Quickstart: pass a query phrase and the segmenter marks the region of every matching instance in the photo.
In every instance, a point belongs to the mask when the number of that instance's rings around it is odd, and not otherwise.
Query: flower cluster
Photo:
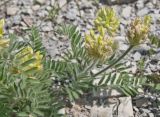
[[[21,59],[20,60],[20,65],[24,66],[19,70],[17,71],[20,73],[27,70],[32,69],[41,70],[43,69],[42,60],[43,56],[41,55],[39,51],[35,52],[33,50],[30,46],[28,46],[24,48],[21,52],[16,55],[17,60]],[[26,65],[27,66],[23,65],[26,61],[28,64]]]
[[[95,59],[100,59],[98,60],[103,61],[110,57],[114,53],[118,46],[118,45],[113,38],[113,34],[117,31],[119,24],[119,22],[115,15],[116,15],[112,8],[103,8],[99,10],[97,18],[96,17],[95,22],[96,30],[91,30],[89,34],[86,34],[85,39],[85,44],[86,50],[87,50],[89,55]]]
[[[130,45],[133,45],[134,46],[139,44],[143,42],[144,40],[145,42],[145,40],[148,35],[148,34],[150,27],[151,18],[149,16],[145,16],[147,17],[144,17],[144,19],[139,18],[139,17],[132,21],[130,25],[128,30],[127,35]]]
[[[105,29],[103,27],[99,27],[99,34],[95,34],[93,30],[91,30],[89,34],[86,34],[85,42],[85,46],[87,50],[89,55],[94,58],[97,59],[101,59],[99,60],[103,61],[112,55],[114,51],[115,51],[117,47],[117,43],[110,37],[108,35],[108,38],[105,34]]]
[[[9,40],[7,39],[3,39],[4,29],[3,31],[4,25],[4,19],[1,19],[0,22],[0,50],[4,48],[9,46]]]
[[[116,18],[116,14],[112,8],[101,8],[98,12],[97,17],[94,22],[97,27],[102,26],[107,29],[107,33],[110,35],[113,35],[117,30],[119,26],[119,21],[117,17]]]

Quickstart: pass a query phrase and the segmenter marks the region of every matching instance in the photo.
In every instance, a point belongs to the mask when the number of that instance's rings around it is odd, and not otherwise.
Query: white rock
[[[112,114],[112,110],[111,109],[107,109],[101,106],[100,108],[99,106],[98,113],[98,117],[113,117]]]
[[[49,11],[44,10],[40,10],[42,11],[37,12],[37,15],[42,18],[46,17],[46,15],[47,17],[49,13],[47,12]]]
[[[12,7],[8,7],[7,10],[7,15],[15,15],[18,11],[19,9],[15,6],[10,6]]]
[[[108,89],[106,92],[107,95],[112,96],[119,96],[123,95],[121,92],[115,89]]]
[[[89,116],[93,117],[97,117],[98,115],[98,110],[97,106],[93,106],[90,112],[92,114]]]
[[[59,114],[65,114],[65,108],[63,108],[59,110],[58,113]]]
[[[133,111],[132,106],[131,97],[122,97],[118,99],[113,99],[113,98],[108,100],[107,105],[109,106],[94,106],[92,107],[90,113],[91,111],[91,113],[90,117],[113,117],[113,113],[112,113],[114,109],[115,110],[114,106],[115,108],[120,101],[120,103],[118,107],[118,117],[134,117],[133,115]]]
[[[14,24],[18,25],[19,23],[20,25],[21,19],[22,19],[20,15],[17,15],[13,17],[13,20]]]
[[[141,58],[141,54],[138,52],[136,52],[133,56],[134,61],[139,61]]]
[[[31,7],[33,8],[32,9],[35,11],[39,10],[40,6],[41,5],[35,5]]]
[[[129,47],[129,45],[119,42],[119,50],[124,51],[126,51]]]
[[[33,24],[33,19],[31,17],[27,16],[23,16],[22,18],[24,22],[26,25],[31,27]]]
[[[142,99],[137,99],[136,102],[136,106],[139,107],[147,107],[149,102],[148,103],[148,99],[144,98],[140,98]]]
[[[51,6],[54,6],[55,4],[55,0],[51,0]]]
[[[52,23],[50,22],[46,22],[48,23],[44,23],[41,28],[42,28],[42,31],[47,32],[52,31],[53,30]]]
[[[122,10],[122,16],[126,19],[130,17],[132,9],[132,7],[128,6],[126,7]]]
[[[63,7],[67,2],[67,0],[58,0],[59,7]]]
[[[37,3],[42,5],[43,4],[47,1],[43,0],[36,0]]]
[[[124,36],[117,36],[116,35],[115,40],[123,42],[126,42],[126,37]]]
[[[26,15],[30,15],[33,14],[33,11],[31,7],[26,7],[28,8],[23,9],[21,12]]]
[[[153,9],[154,7],[154,5],[150,2],[146,4],[146,7],[150,8],[148,9]]]
[[[137,66],[134,65],[131,69],[131,71],[134,75],[137,71]]]
[[[132,102],[131,99],[132,101],[131,97],[123,97],[119,98],[120,101],[121,102],[118,109],[118,113],[119,113],[118,117],[134,117],[133,114]]]
[[[120,33],[121,35],[125,35],[125,26],[122,24],[120,24]]]
[[[148,113],[149,117],[155,117],[153,113]]]
[[[136,5],[137,9],[141,9],[144,8],[144,1],[142,0],[138,0],[140,1],[137,1]]]
[[[151,0],[152,4],[156,5],[157,1],[158,0]]]
[[[148,14],[149,10],[148,8],[144,8],[139,11],[137,13],[138,16],[143,16]]]
[[[150,110],[146,109],[141,109],[142,111],[146,113],[150,113]]]

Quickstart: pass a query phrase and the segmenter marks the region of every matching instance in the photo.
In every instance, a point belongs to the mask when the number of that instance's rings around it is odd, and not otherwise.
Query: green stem
[[[104,72],[113,66],[117,63],[128,54],[128,53],[134,46],[131,45],[118,59],[108,66],[100,71],[93,75],[93,77],[95,77]]]

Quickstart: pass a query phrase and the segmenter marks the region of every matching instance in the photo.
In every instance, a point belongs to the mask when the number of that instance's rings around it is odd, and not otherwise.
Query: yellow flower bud
[[[38,69],[38,71],[43,69],[42,61],[43,57],[43,55],[41,55],[39,51],[36,52],[35,53],[31,47],[28,46],[24,48],[21,52],[16,55],[17,60],[20,61],[19,64],[20,65],[26,62],[27,61],[32,60],[30,59],[34,59],[36,60],[32,62],[27,65],[28,66],[23,67],[20,69],[21,73],[27,70],[34,68],[36,68],[37,71]]]
[[[0,48],[8,47],[9,45],[9,40],[7,39],[0,39]]]
[[[4,29],[4,21],[5,23],[4,19],[1,19],[0,22],[0,38],[3,37],[4,32],[3,27]]]
[[[9,40],[7,39],[1,39],[3,38],[4,30],[3,31],[4,25],[4,21],[5,23],[4,19],[1,19],[0,22],[0,49],[2,49],[9,46]]]
[[[147,38],[149,31],[151,18],[148,16],[147,16],[143,19],[139,18],[139,17],[133,20],[130,25],[128,29],[127,36],[130,44],[134,46],[135,46],[143,42]]]
[[[117,30],[119,26],[119,21],[117,17],[116,18],[116,14],[112,8],[103,8],[105,7],[101,8],[98,12],[97,17],[94,22],[96,26],[96,27],[100,27],[101,26],[105,28],[106,28],[107,32],[109,35],[113,35]]]
[[[97,60],[103,61],[107,59],[107,58],[111,56],[116,49],[117,44],[113,41],[114,40],[110,38],[105,36],[105,32],[103,28],[101,27],[99,27],[100,32],[99,34],[95,34],[93,30],[91,30],[89,34],[86,34],[85,39],[85,46],[87,51],[89,55],[90,56],[94,58],[95,59],[99,59]]]
[[[99,28],[98,26],[98,30],[101,36],[104,36],[105,34],[105,30],[101,25]]]

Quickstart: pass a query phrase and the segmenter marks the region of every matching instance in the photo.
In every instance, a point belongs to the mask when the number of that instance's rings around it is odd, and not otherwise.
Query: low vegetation
[[[144,88],[144,86],[152,87],[155,90],[160,90],[159,76],[157,74],[151,75],[144,75],[143,70],[143,60],[139,66],[141,73],[133,74],[127,70],[129,68],[124,65],[124,58],[132,49],[148,40],[148,34],[151,41],[149,42],[155,45],[158,43],[157,39],[153,35],[149,35],[149,33],[151,18],[147,16],[143,18],[135,18],[128,27],[127,35],[127,39],[129,47],[124,53],[119,53],[118,48],[118,42],[114,38],[119,27],[119,20],[112,8],[103,8],[98,11],[95,21],[95,28],[87,32],[84,39],[83,39],[78,29],[74,26],[62,25],[57,32],[68,37],[71,44],[71,48],[65,51],[61,57],[57,61],[51,58],[47,58],[45,49],[42,44],[40,35],[37,28],[33,27],[25,32],[29,35],[28,39],[18,40],[16,36],[12,34],[6,40],[3,29],[5,20],[4,22],[3,18],[0,22],[0,90],[0,117],[54,117],[65,116],[60,114],[58,110],[64,107],[85,94],[91,92],[97,92],[101,89],[113,88],[119,90],[125,95],[134,96],[139,93],[139,90]]]

